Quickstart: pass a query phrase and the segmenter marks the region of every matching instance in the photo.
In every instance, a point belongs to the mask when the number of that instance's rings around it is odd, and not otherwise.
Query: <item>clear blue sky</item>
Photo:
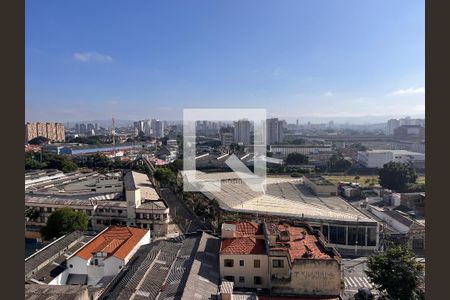
[[[254,107],[267,108],[269,115],[305,120],[309,117],[338,118],[365,116],[411,115],[424,114],[425,49],[424,0],[294,0],[272,1],[255,0],[199,1],[178,0],[150,1],[90,1],[26,0],[26,119],[30,121],[44,120],[69,121],[96,119],[108,119],[113,115],[119,119],[134,119],[154,117],[164,119],[180,119],[183,107]]]

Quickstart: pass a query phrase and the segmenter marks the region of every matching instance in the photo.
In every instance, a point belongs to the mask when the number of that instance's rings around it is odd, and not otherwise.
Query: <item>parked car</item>
[[[359,288],[357,294],[356,292],[355,297],[354,295],[355,300],[372,300],[374,299],[374,295],[373,294],[369,288]]]

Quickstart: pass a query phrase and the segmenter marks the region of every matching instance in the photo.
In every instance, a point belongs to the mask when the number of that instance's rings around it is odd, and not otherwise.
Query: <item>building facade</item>
[[[141,245],[150,244],[150,231],[146,229],[127,227],[112,226],[107,228],[67,259],[67,279],[70,285],[70,277],[74,275],[84,278],[84,284],[95,285],[103,278],[117,275],[120,271],[128,262]]]
[[[332,151],[332,146],[330,145],[270,145],[270,151],[275,155],[273,156],[284,158],[288,156],[289,154],[294,153],[299,153],[307,156],[310,155],[324,153],[328,153]]]
[[[305,225],[296,227],[284,224],[245,222],[223,223],[222,228],[222,236],[220,252],[220,275],[222,282],[232,281],[235,288],[266,289],[273,295],[333,296],[339,296],[341,292],[342,278],[340,257],[334,248],[327,247],[325,242],[318,232],[314,233],[311,227]]]
[[[285,124],[286,122],[277,118],[266,119],[266,143],[269,145],[282,143],[284,138],[284,130]]]
[[[26,143],[31,140],[39,136],[44,137],[52,141],[61,142],[65,141],[65,132],[63,123],[44,123],[40,122],[34,123],[27,122],[25,125],[25,141]]]
[[[244,145],[250,145],[251,142],[250,137],[251,125],[250,121],[246,120],[240,120],[234,123],[234,142],[239,144],[240,142]]]
[[[358,151],[357,160],[362,166],[369,168],[382,168],[384,164],[391,162],[421,164],[425,164],[425,154],[421,153],[412,152],[404,150],[369,150],[365,151]]]

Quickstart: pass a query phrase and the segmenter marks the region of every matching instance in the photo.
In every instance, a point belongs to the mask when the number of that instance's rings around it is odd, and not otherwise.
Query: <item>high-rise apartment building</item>
[[[237,143],[241,143],[245,145],[250,145],[250,136],[251,126],[250,121],[249,121],[245,119],[234,122],[234,141]]]
[[[389,119],[387,123],[387,127],[386,134],[388,135],[392,135],[394,134],[394,130],[400,126],[400,121],[396,119]]]
[[[60,142],[65,140],[65,132],[63,123],[45,123],[41,122],[33,123],[27,122],[25,125],[25,143],[39,136],[44,137],[52,141],[58,141]]]
[[[164,136],[164,125],[163,121],[160,120],[152,119],[151,123],[152,135],[157,138],[165,137]]]
[[[282,143],[283,142],[284,134],[284,128],[286,123],[284,120],[280,120],[277,118],[266,119],[266,135],[267,139],[266,140],[267,144],[271,145],[272,144]]]

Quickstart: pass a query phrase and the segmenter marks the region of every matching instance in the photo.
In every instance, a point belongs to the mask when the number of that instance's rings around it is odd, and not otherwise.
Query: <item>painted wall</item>
[[[323,296],[328,295],[339,295],[341,291],[341,271],[339,263],[335,260],[320,260],[301,259],[296,261],[295,259],[291,273],[291,279],[289,280],[281,279],[283,280],[272,279],[272,293],[294,294],[315,295],[319,295]]]
[[[234,284],[236,287],[259,288],[269,288],[268,260],[268,256],[264,255],[224,255],[220,254],[220,276],[223,281],[225,276],[235,276]],[[233,259],[234,263],[233,267],[225,267],[224,263],[225,259]],[[254,276],[258,276],[262,278],[261,285],[254,285]],[[260,260],[260,268],[254,268],[254,260],[256,259]],[[244,277],[245,283],[239,282],[239,277]],[[240,260],[244,260],[244,266],[240,266]]]

